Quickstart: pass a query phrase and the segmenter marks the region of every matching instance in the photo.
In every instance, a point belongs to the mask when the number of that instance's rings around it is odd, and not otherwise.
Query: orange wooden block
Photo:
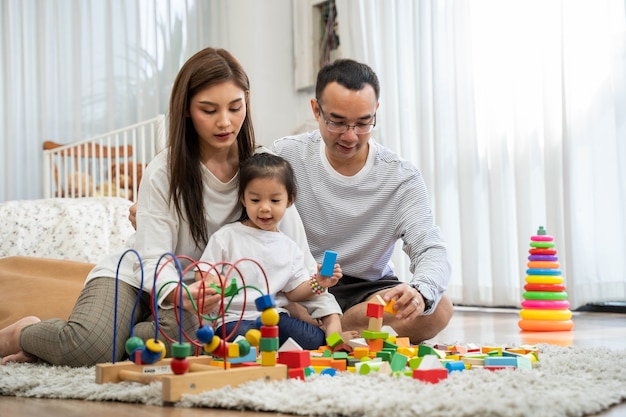
[[[312,357],[311,356],[310,361],[311,366],[316,366],[331,367],[331,364],[333,359],[330,357]]]
[[[377,352],[382,351],[383,347],[384,341],[383,339],[366,339],[368,345],[371,352]]]
[[[409,347],[411,346],[410,339],[407,337],[396,337],[395,342],[395,344],[399,347]]]
[[[395,300],[391,299],[386,305],[385,304],[384,311],[394,315],[397,314],[397,310],[395,307]]]

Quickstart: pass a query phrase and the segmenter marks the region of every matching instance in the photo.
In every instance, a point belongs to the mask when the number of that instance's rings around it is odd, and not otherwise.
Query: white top
[[[200,258],[204,249],[195,246],[187,222],[179,217],[173,205],[169,204],[169,184],[168,151],[164,150],[155,156],[145,169],[138,192],[136,220],[137,230],[133,238],[127,240],[128,247],[137,251],[143,264],[143,287],[145,291],[152,291],[155,270],[171,258],[168,254],[174,254],[196,260]],[[203,196],[209,237],[223,225],[238,219],[242,208],[238,203],[237,194],[239,172],[227,183],[220,182],[205,166],[201,165],[203,176]],[[141,287],[142,276],[138,258],[135,253],[121,251],[107,256],[99,262],[89,274],[86,281],[99,277],[114,277],[120,264],[119,279],[137,288]],[[305,264],[312,275],[316,270],[316,262],[311,256],[303,226],[295,205],[286,210],[285,215],[279,224],[280,230],[296,242],[305,254]],[[175,283],[161,290],[163,284],[170,282],[178,282],[180,274],[171,260],[159,274],[157,280],[157,289],[160,289],[159,304],[163,308],[163,299],[174,289]],[[333,297],[318,297],[316,317],[342,312]],[[190,261],[180,260],[183,269],[189,265]],[[193,279],[193,270],[185,278]]]
[[[303,252],[291,239],[281,232],[265,231],[236,222],[225,225],[212,235],[200,260],[209,263],[197,265],[202,271],[210,270],[210,265],[216,265],[217,272],[222,275],[227,287],[236,277],[238,289],[246,285],[246,290],[241,291],[230,299],[224,299],[229,308],[225,315],[225,322],[236,321],[240,318],[247,320],[255,320],[260,314],[255,305],[255,300],[266,293],[275,296],[278,312],[287,312],[282,307],[287,306],[288,300],[281,291],[289,292],[310,279],[310,275],[305,265]],[[217,265],[222,262],[231,263]],[[231,268],[232,263],[237,269]],[[246,300],[244,304],[244,292]]]
[[[391,259],[395,244],[400,238],[403,242],[403,250],[409,255],[412,278],[405,280],[419,286],[420,291],[425,297],[434,301],[433,307],[426,312],[431,314],[449,283],[451,271],[446,248],[438,227],[434,223],[427,192],[421,173],[409,162],[402,159],[395,153],[370,139],[369,144],[369,154],[363,168],[354,176],[343,176],[333,169],[326,157],[324,144],[320,132],[316,131],[280,139],[273,143],[272,150],[290,162],[295,172],[298,190],[295,203],[304,224],[311,252],[317,261],[321,262],[325,250],[332,250],[338,253],[337,261],[345,275],[372,281],[390,275],[395,275]]]

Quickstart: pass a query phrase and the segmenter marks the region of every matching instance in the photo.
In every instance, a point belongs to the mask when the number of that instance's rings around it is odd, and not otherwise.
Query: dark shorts
[[[355,305],[366,301],[368,297],[382,290],[394,287],[402,283],[396,276],[387,276],[375,281],[370,281],[350,276],[344,275],[335,286],[329,288],[329,292],[334,295],[343,312],[344,312]]]

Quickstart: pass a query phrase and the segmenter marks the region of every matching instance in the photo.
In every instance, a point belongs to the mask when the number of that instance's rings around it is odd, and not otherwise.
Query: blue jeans
[[[280,313],[279,328],[279,347],[290,337],[298,343],[303,349],[310,350],[314,350],[326,344],[324,331],[316,326],[306,322],[293,318],[286,313]],[[238,323],[240,324],[237,330],[228,341],[232,341],[239,335],[244,336],[248,330],[258,328],[257,321],[245,320],[240,322],[231,322],[225,324],[226,334],[230,334]],[[216,328],[215,334],[221,337],[222,333],[221,325]]]

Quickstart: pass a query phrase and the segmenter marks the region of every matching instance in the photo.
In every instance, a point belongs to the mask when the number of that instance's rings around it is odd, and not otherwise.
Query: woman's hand
[[[217,309],[221,300],[221,295],[217,293],[215,289],[209,286],[209,283],[202,280],[199,280],[187,286],[187,290],[183,290],[183,309],[188,311],[195,312],[197,308],[202,314],[207,314]],[[181,287],[177,287],[177,289],[169,294],[166,300],[175,305],[177,305],[179,301],[179,296],[178,292]],[[194,309],[194,302],[196,307]]]

